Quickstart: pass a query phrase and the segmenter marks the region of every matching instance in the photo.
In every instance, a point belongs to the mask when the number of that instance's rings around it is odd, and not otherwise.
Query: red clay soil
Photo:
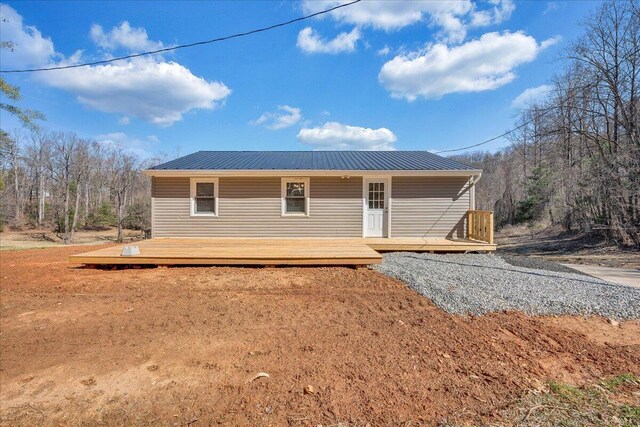
[[[501,409],[548,378],[578,384],[626,372],[640,375],[640,323],[633,321],[614,326],[602,319],[528,317],[518,313],[503,313],[480,317],[462,317],[447,314],[399,282],[372,271],[341,268],[288,268],[270,269],[194,267],[107,271],[81,268],[67,263],[68,255],[87,250],[80,247],[0,252],[1,305],[0,364],[0,424],[7,425],[255,425],[315,426],[342,423],[382,425],[436,425],[445,421],[474,424],[500,420]],[[261,371],[270,375],[251,381]]]

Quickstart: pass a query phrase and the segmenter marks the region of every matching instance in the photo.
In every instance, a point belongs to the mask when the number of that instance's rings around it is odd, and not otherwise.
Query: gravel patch
[[[499,256],[478,254],[449,254],[443,255],[420,253],[397,252],[384,254],[382,264],[373,267],[378,271],[405,282],[411,288],[428,297],[439,307],[450,313],[479,315],[495,311],[518,310],[533,315],[597,315],[617,319],[627,319],[640,318],[640,289],[608,282],[576,273],[524,267],[510,264]]]
[[[498,254],[499,257],[512,266],[544,270],[555,272],[570,273],[593,277],[585,273],[563,265],[556,262],[546,260],[539,257]]]

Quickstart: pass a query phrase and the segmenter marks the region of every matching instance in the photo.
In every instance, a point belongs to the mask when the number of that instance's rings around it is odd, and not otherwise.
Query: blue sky
[[[510,129],[517,107],[538,96],[560,66],[561,53],[581,34],[579,23],[599,2],[491,1],[456,1],[372,2],[366,0],[329,15],[261,34],[147,58],[67,71],[4,75],[8,81],[21,87],[23,98],[21,106],[42,111],[48,119],[44,126],[52,130],[65,130],[109,144],[120,144],[142,155],[187,153],[199,150],[274,150],[365,149],[442,150],[471,145]],[[222,36],[295,18],[339,4],[339,0],[304,2],[267,1],[217,2],[2,2],[1,39],[15,42],[15,51],[1,50],[0,66],[2,70],[83,62]],[[19,123],[4,112],[0,115],[3,130],[18,127]],[[484,146],[491,151],[507,145],[504,139]]]

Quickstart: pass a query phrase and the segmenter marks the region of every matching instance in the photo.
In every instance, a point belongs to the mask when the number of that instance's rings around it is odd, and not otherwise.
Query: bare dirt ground
[[[500,413],[522,396],[549,380],[578,385],[592,383],[604,377],[626,373],[640,376],[640,321],[630,321],[614,326],[602,318],[534,318],[516,313],[503,313],[474,318],[449,315],[401,283],[373,271],[342,268],[302,268],[256,269],[199,267],[116,270],[112,271],[85,269],[67,263],[68,255],[87,250],[81,246],[35,250],[9,251],[0,253],[0,424],[5,425],[256,425],[327,426],[342,422],[357,425],[437,425],[444,422],[476,425],[486,422],[505,422]],[[251,381],[261,371],[270,375]]]
[[[6,230],[0,233],[0,251],[7,250],[12,250],[31,249],[52,247],[65,246],[60,236],[46,228],[36,229],[14,230]],[[75,233],[73,245],[89,245],[104,244],[107,242],[115,242],[117,234],[115,229],[96,231],[80,230]],[[139,239],[142,233],[138,230],[124,230],[125,239],[129,241]]]
[[[540,257],[560,263],[596,265],[623,268],[640,268],[640,251],[636,248],[623,249],[611,243],[583,234],[566,233],[552,227],[540,228],[530,228],[526,226],[508,226],[496,232],[495,239],[499,246],[498,253],[513,255]]]

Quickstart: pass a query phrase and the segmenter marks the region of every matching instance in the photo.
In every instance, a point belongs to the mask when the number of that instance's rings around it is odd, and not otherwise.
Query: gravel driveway
[[[640,318],[640,289],[611,283],[578,273],[537,268],[528,268],[511,264],[498,255],[468,254],[430,254],[402,252],[384,254],[382,263],[374,268],[383,273],[407,283],[411,288],[428,297],[437,305],[450,313],[463,314],[482,314],[495,311],[519,310],[532,315],[555,315],[560,314],[583,315],[598,315],[618,319]]]

